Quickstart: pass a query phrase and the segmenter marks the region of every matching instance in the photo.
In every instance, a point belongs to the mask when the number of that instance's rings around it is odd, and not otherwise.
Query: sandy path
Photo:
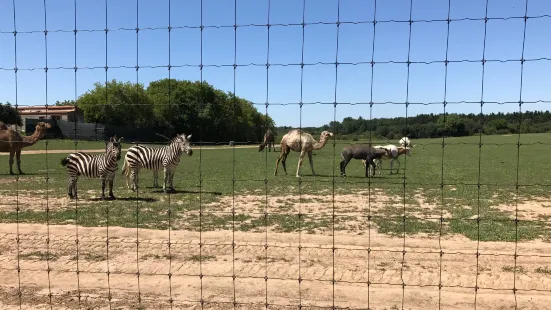
[[[171,235],[171,277],[169,281],[168,231],[139,230],[139,252],[136,251],[136,229],[109,227],[109,265],[106,260],[106,228],[79,228],[78,288],[75,231],[75,226],[49,226],[50,251],[55,259],[50,261],[49,290],[46,255],[48,235],[47,225],[19,224],[22,302],[25,309],[49,308],[49,291],[55,309],[78,309],[77,293],[80,288],[82,308],[108,308],[107,266],[113,308],[124,309],[137,308],[138,282],[136,257],[139,257],[139,289],[145,309],[167,309],[171,292],[175,309],[200,309],[199,299],[204,298],[204,309],[233,309],[234,294],[240,309],[266,309],[264,303],[295,306],[270,306],[269,309],[295,309],[300,302],[306,310],[332,306],[334,296],[335,306],[356,309],[399,309],[404,302],[404,309],[436,309],[440,300],[444,309],[473,309],[474,305],[477,264],[476,255],[477,243],[457,237],[443,239],[441,243],[444,254],[440,265],[438,238],[407,237],[403,271],[404,291],[401,284],[403,239],[377,234],[372,229],[370,244],[368,236],[350,236],[343,233],[334,236],[336,251],[332,251],[333,236],[302,235],[300,257],[298,234],[269,233],[267,244],[264,233],[235,232],[235,248],[232,252],[232,231],[203,232],[201,252],[206,261],[199,263],[199,233],[174,230]],[[519,309],[545,309],[551,301],[551,267],[550,244],[540,242],[518,243],[517,275],[515,280],[512,271],[514,264],[514,243],[480,242],[477,306],[481,309],[514,309],[513,280],[517,289],[516,300]],[[5,224],[0,227],[0,304],[3,309],[19,308],[18,288],[16,224]],[[439,293],[440,277],[443,288]],[[336,283],[332,285],[333,271]]]
[[[26,150],[28,151],[23,150],[20,154],[46,154],[46,150]],[[48,150],[47,153],[50,154],[67,153],[71,153],[75,151],[74,149],[69,149],[65,150]],[[199,149],[205,150],[228,149],[235,148],[231,146],[220,146],[218,147],[202,147]],[[77,149],[77,151],[81,152],[94,153],[104,152],[104,149]],[[244,146],[234,146],[238,149],[243,148],[258,148],[258,145],[248,145]],[[10,154],[6,152],[2,152],[4,153],[0,153],[0,156],[6,156]],[[196,146],[193,148],[198,151],[199,147]],[[129,149],[125,148],[121,151],[126,151]]]

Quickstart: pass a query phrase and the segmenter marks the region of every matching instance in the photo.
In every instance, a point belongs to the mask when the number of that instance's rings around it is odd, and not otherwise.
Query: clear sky
[[[169,0],[140,0],[137,11],[137,0],[107,0],[107,52],[106,47],[106,4],[104,0],[77,0],[76,12],[76,57],[77,77],[72,69],[75,65],[75,9],[73,0],[46,0],[47,50],[44,33],[45,25],[44,0],[16,0],[15,15],[17,33],[18,105],[53,104],[56,100],[75,99],[75,84],[77,97],[91,88],[94,82],[105,82],[105,70],[84,68],[99,67],[109,67],[140,65],[138,77],[134,68],[109,68],[107,78],[147,84],[151,81],[168,77],[169,49],[172,78],[199,80],[201,59],[200,0],[172,0],[170,4],[171,42],[169,46]],[[301,63],[302,27],[280,25],[302,23],[303,0],[272,0],[268,10],[268,0],[237,0],[237,37],[237,45],[235,49],[233,27],[204,28],[202,49],[203,79],[221,90],[233,91],[234,56],[238,65],[255,63],[260,66],[239,66],[236,70],[235,89],[237,95],[257,103],[261,113],[266,111],[264,103],[296,103],[301,101],[301,67],[280,65]],[[360,22],[341,24],[338,39],[338,63],[370,62],[372,57],[373,24],[374,12],[374,0],[339,0],[317,0],[305,0],[305,23],[319,23],[306,26],[304,36],[304,64],[334,63],[337,52],[337,13],[340,6],[340,22]],[[520,97],[520,62],[511,62],[488,62],[485,69],[484,95],[481,99],[482,62],[449,63],[446,101],[518,101]],[[407,64],[379,63],[374,66],[373,102],[413,102],[443,102],[445,65],[441,63],[415,64],[410,65],[409,94],[407,94]],[[544,16],[527,20],[524,59],[550,59],[524,62],[523,101],[551,100],[551,2],[551,0],[529,0],[527,16]],[[338,65],[335,100],[335,65],[304,66],[302,102],[367,102],[371,100],[371,64]],[[0,102],[16,103],[15,68],[14,12],[12,0],[0,0]],[[521,59],[524,19],[488,20],[485,59],[494,60]],[[417,22],[412,24],[410,60],[414,62],[444,61],[446,57],[447,22]],[[450,61],[483,59],[484,20],[451,21],[448,57]],[[378,22],[376,26],[374,62],[408,61],[409,23]],[[370,118],[369,105],[337,105],[336,113],[333,105],[303,105],[302,126],[317,126],[348,116]],[[234,0],[203,0],[203,26],[230,26],[235,23]],[[413,0],[412,20],[446,20],[448,11],[448,0]],[[378,21],[409,20],[410,0],[378,0],[376,15]],[[451,0],[451,19],[484,18],[486,0]],[[525,0],[489,0],[488,17],[519,17],[525,14]],[[299,105],[269,105],[268,112],[279,125],[299,126]],[[407,115],[405,105],[384,104],[372,107],[372,118]],[[441,105],[409,105],[408,116],[423,113],[442,113]],[[518,104],[486,104],[483,112],[518,111]],[[480,104],[448,105],[447,112],[480,112]],[[550,103],[533,103],[522,106],[526,110],[548,110]],[[269,12],[269,59],[267,26],[244,26],[268,23]],[[46,96],[46,49],[48,71]],[[273,64],[266,72],[266,61]],[[135,29],[141,28],[137,39]]]

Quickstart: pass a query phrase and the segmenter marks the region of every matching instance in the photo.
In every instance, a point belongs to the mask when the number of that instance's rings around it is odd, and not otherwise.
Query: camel
[[[22,136],[16,131],[11,129],[7,129],[7,127],[4,123],[0,124],[0,152],[10,152],[9,159],[10,175],[14,174],[12,169],[13,161],[14,153],[16,157],[17,166],[19,174],[22,175],[24,174],[21,169],[20,165],[21,163],[20,157],[22,148],[32,146],[38,141],[45,136],[47,129],[51,128],[51,124],[43,122],[38,122],[36,126],[35,131],[31,136]]]
[[[275,153],[275,147],[274,143],[275,139],[275,135],[273,133],[269,128],[265,133],[262,144],[259,147],[259,152],[261,152],[266,146],[267,144],[268,148],[268,150],[270,153],[273,146],[274,150]]]
[[[300,177],[300,168],[305,154],[308,154],[309,161],[313,176],[317,175],[314,170],[312,154],[313,150],[320,150],[326,145],[328,138],[334,135],[328,131],[324,131],[321,133],[319,142],[315,141],[312,135],[301,131],[300,129],[293,129],[283,136],[280,145],[280,154],[276,161],[276,168],[273,176],[277,175],[279,163],[281,162],[286,175],[287,175],[286,166],[286,160],[288,155],[291,150],[295,152],[300,152],[296,174],[296,177]]]

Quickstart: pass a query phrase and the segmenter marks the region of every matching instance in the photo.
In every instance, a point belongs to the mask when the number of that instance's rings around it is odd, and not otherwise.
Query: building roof
[[[44,106],[18,106],[17,109],[20,115],[29,115],[62,114],[67,114],[73,112],[75,112],[77,108],[74,106],[69,105],[61,106],[48,106],[42,105]]]

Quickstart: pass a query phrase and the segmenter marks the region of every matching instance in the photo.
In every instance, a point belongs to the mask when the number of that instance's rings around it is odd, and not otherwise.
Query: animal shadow
[[[150,197],[117,197],[116,199],[112,200],[111,200],[108,198],[107,198],[104,200],[103,201],[133,201],[150,202],[154,202],[158,200],[157,199]],[[94,197],[96,198],[91,198],[86,200],[93,201],[102,201],[102,199],[100,198],[102,197]]]
[[[360,175],[347,175],[344,179],[363,179],[367,179],[369,178],[364,175],[358,176]],[[389,177],[387,176],[381,176],[378,175],[370,177],[372,180],[379,179],[389,179]],[[339,176],[340,178],[340,175]]]
[[[199,193],[206,194],[210,194],[219,196],[223,194],[220,192],[199,191],[181,190],[176,190],[170,191],[169,189],[168,193],[173,194],[201,194]],[[163,193],[165,192],[161,189],[156,190],[152,191],[154,193]]]
[[[21,177],[32,176],[44,176],[48,174],[44,173],[29,173],[25,172],[22,174],[15,173],[13,174],[9,174],[9,172],[5,173],[0,173],[0,176],[5,176],[14,178],[17,176]]]

